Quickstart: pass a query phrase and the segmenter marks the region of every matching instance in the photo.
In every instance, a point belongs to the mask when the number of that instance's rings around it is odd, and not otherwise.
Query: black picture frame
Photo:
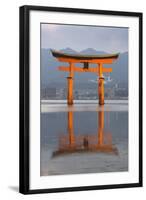
[[[142,186],[142,128],[142,42],[143,44],[142,37],[142,13],[134,12],[113,11],[101,10],[93,10],[87,9],[71,8],[55,7],[33,6],[27,6],[29,5],[20,7],[20,20],[19,24],[20,30],[20,71],[20,119],[19,150],[20,159],[19,166],[20,171],[19,178],[20,176],[19,183],[19,189],[20,193],[25,194],[48,193],[58,192],[79,191],[88,190],[109,189],[121,188],[138,187]],[[57,11],[55,12],[79,13],[99,15],[100,14],[104,15],[121,16],[138,17],[139,21],[139,183],[120,184],[108,185],[86,186],[77,187],[41,189],[37,189],[31,190],[29,187],[29,179],[30,175],[29,168],[29,154],[30,150],[29,141],[29,129],[30,125],[29,116],[30,107],[29,100],[29,94],[30,90],[29,89],[30,85],[29,74],[29,61],[30,57],[29,50],[29,44],[30,40],[29,36],[30,26],[29,19],[30,21],[30,11],[34,10],[48,12]]]

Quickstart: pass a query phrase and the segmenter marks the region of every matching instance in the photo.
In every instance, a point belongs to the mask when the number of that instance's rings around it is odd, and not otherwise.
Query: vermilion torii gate
[[[57,68],[61,71],[67,71],[69,72],[69,76],[67,77],[68,83],[68,88],[67,101],[68,105],[72,105],[73,103],[73,84],[74,72],[89,72],[96,73],[98,77],[99,75],[98,84],[98,91],[99,101],[99,105],[104,105],[104,80],[103,73],[108,73],[112,72],[112,68],[107,68],[103,67],[103,64],[111,64],[118,58],[119,54],[115,54],[97,55],[90,55],[74,54],[64,53],[60,51],[52,50],[51,51],[53,56],[57,58],[57,60],[61,62],[65,62],[69,63],[69,66],[61,66]],[[84,65],[84,67],[83,68],[75,66],[75,63],[83,63]],[[89,63],[93,64],[97,64],[97,67],[90,67],[89,69]]]

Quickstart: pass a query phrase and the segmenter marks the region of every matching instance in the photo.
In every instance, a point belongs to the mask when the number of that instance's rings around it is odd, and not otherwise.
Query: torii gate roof
[[[51,49],[52,55],[57,58],[71,58],[79,60],[85,60],[100,59],[117,59],[119,55],[119,53],[113,54],[106,54],[98,55],[100,54],[92,55],[83,54],[77,53],[79,54],[64,53],[64,52]]]

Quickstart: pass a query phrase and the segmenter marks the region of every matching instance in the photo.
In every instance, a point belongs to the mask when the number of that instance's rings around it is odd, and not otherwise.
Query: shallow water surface
[[[63,174],[95,173],[116,172],[128,171],[128,111],[120,109],[120,111],[111,111],[99,110],[95,109],[95,111],[86,108],[79,112],[75,110],[70,109],[58,112],[53,112],[52,109],[48,112],[41,112],[41,141],[40,164],[40,175],[43,176]]]

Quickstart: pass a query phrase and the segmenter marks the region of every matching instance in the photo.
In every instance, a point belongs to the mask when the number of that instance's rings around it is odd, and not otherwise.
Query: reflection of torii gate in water
[[[68,88],[67,101],[68,105],[72,105],[73,103],[73,84],[74,72],[91,72],[95,73],[99,76],[98,83],[98,88],[99,104],[102,105],[104,104],[104,80],[103,73],[107,73],[112,72],[112,68],[107,68],[103,67],[103,64],[112,64],[114,60],[115,60],[118,58],[119,54],[115,54],[97,55],[90,55],[72,54],[64,53],[60,51],[52,50],[51,51],[53,56],[57,58],[59,62],[65,62],[69,63],[69,66],[65,67],[66,66],[60,66],[58,69],[61,71],[67,71],[69,72],[69,76],[67,77],[68,83]],[[83,63],[84,65],[84,67],[83,68],[75,66],[75,63]],[[97,64],[97,67],[95,67],[89,68],[89,63],[96,64]]]
[[[118,150],[117,149],[112,143],[112,134],[109,132],[105,133],[104,130],[104,110],[102,110],[97,112],[98,120],[98,126],[97,133],[93,135],[94,134],[87,135],[81,134],[83,135],[76,135],[74,134],[73,115],[73,111],[69,111],[68,114],[68,135],[61,135],[59,139],[59,145],[57,150],[53,152],[53,157],[65,154],[77,152],[100,152],[108,154],[113,154],[117,155],[118,154]]]

